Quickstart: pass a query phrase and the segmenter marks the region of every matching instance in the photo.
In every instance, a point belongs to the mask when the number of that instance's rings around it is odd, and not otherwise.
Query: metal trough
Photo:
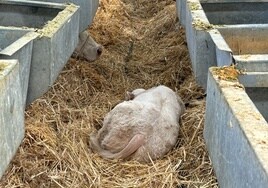
[[[243,2],[239,1],[231,2],[202,2],[201,0],[201,5],[210,23],[214,25],[228,25],[249,24],[267,24],[268,22],[268,2],[253,1],[249,2]]]
[[[92,23],[97,10],[99,5],[99,0],[68,0],[70,1],[62,0],[41,0],[47,2],[63,3],[70,2],[79,6],[80,15],[79,24],[79,32],[81,32],[88,28]]]
[[[187,43],[191,60],[193,71],[198,84],[206,88],[208,68],[212,66],[222,66],[236,63],[239,68],[249,71],[267,71],[267,52],[268,52],[266,36],[268,24],[267,25],[268,19],[268,2],[257,2],[247,1],[243,2],[239,1],[233,2],[227,0],[223,1],[214,1],[182,0],[177,2],[177,9],[182,13],[180,15],[184,24],[186,32]],[[250,59],[249,57],[253,55]]]
[[[202,9],[205,11],[209,21],[212,24],[218,25],[227,24],[247,24],[268,23],[267,17],[268,19],[267,10],[268,2],[260,0],[202,0],[198,1],[202,4]],[[186,10],[187,4],[191,2],[191,0],[176,0],[177,15],[182,26],[186,26]]]
[[[268,89],[268,72],[254,73],[249,73],[243,74],[238,77],[239,81],[233,81],[221,80],[216,70],[220,68],[212,67],[209,72],[208,79],[206,112],[204,134],[205,140],[220,187],[241,187],[245,188],[258,187],[267,187],[268,183],[268,122],[267,124],[268,116],[268,97],[267,93]]]
[[[267,33],[268,21],[267,2],[254,2],[249,0],[232,2],[227,0],[220,1],[208,0],[181,0],[176,2],[177,6],[178,15],[180,22],[185,28],[188,48],[194,73],[197,81],[200,85],[207,89],[206,112],[204,134],[205,140],[220,187],[267,187],[268,183],[268,102],[268,62]],[[237,80],[227,80],[218,75],[217,70],[223,68],[209,67],[214,66],[230,65],[235,63],[235,67],[242,70],[243,74],[239,74]]]
[[[244,85],[246,93],[250,98],[259,111],[266,120],[268,123],[268,72],[246,72],[239,76],[239,82]]]
[[[216,47],[217,65],[220,66],[229,65],[235,63],[238,68],[245,71],[258,72],[268,72],[268,41],[267,37],[268,28],[268,24],[263,24],[259,25],[255,24],[253,25],[243,25],[237,26],[221,27],[217,28],[217,31],[211,31],[211,36],[214,42]]]
[[[27,99],[27,104],[28,104],[45,93],[55,81],[59,73],[62,69],[73,52],[78,42],[79,26],[79,14],[78,7],[72,4],[67,5],[56,3],[52,3],[37,1],[29,1],[8,0],[0,2],[0,25],[9,26],[23,29],[24,28],[30,31],[34,30],[40,35],[34,41],[31,68],[30,72],[29,85]]]
[[[187,44],[193,70],[197,83],[206,89],[207,80],[207,76],[208,68],[212,66],[216,66],[216,57],[215,46],[210,36],[209,31],[213,29],[213,28],[207,19],[205,14],[198,0],[191,0],[187,1],[186,12],[186,21],[185,25]]]
[[[33,32],[28,32],[27,30],[23,30],[14,28],[6,27],[1,27],[0,25],[0,41],[1,39],[0,48],[0,59],[16,59],[20,62],[19,65],[19,74],[21,82],[21,90],[22,94],[23,106],[25,109],[28,88],[28,84],[29,80],[32,53],[33,41],[38,35],[37,33]]]
[[[1,103],[0,112],[0,172],[0,179],[16,152],[24,136],[24,115],[23,102],[21,93],[21,89],[19,73],[19,65],[17,60],[0,60],[0,105]]]

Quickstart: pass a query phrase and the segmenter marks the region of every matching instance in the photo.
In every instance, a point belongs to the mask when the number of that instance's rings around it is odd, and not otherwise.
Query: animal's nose
[[[97,53],[99,57],[101,55],[103,50],[102,47],[103,46],[101,46],[97,48]]]

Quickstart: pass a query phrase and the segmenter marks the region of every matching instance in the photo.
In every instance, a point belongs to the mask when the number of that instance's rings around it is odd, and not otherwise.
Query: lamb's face
[[[83,58],[89,61],[94,61],[99,58],[102,53],[103,49],[102,45],[99,44],[95,42],[93,38],[91,37],[87,31],[85,31],[79,34],[79,42],[75,50],[74,55],[78,56],[79,58]]]

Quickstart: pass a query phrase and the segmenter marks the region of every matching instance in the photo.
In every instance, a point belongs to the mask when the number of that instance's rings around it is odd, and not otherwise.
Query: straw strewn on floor
[[[183,29],[177,23],[176,17],[175,0],[160,0],[156,1],[148,0],[102,0],[93,24],[89,29],[92,35],[105,49],[100,59],[92,63],[70,59],[68,63],[51,89],[41,98],[28,107],[25,114],[26,118],[26,135],[18,152],[0,183],[0,187],[78,187],[98,187],[102,188],[109,187],[203,187],[218,187],[204,143],[203,134],[205,104],[204,91],[196,85],[192,72]],[[102,126],[103,117],[114,105],[123,100],[126,91],[141,87],[149,88],[161,84],[163,84],[173,89],[179,94],[187,105],[187,112],[183,115],[178,142],[175,148],[161,160],[153,161],[149,164],[143,164],[133,161],[112,161],[103,159],[97,154],[91,152],[89,143],[89,134]]]

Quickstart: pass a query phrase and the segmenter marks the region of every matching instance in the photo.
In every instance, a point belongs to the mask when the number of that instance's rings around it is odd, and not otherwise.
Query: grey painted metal
[[[233,55],[234,60],[236,64],[236,67],[241,70],[249,72],[268,72],[268,54],[262,54],[252,55],[248,54],[246,55]]]
[[[188,0],[176,0],[176,4],[177,16],[179,19],[180,24],[184,27],[185,27],[186,23],[185,24],[186,20],[186,1]]]
[[[268,88],[266,83],[266,86],[264,87],[248,87],[246,88],[246,92],[250,98],[253,102],[254,104],[265,119],[267,122],[268,120],[268,97],[267,92],[268,94]],[[267,76],[265,77],[267,78]],[[267,83],[267,79],[266,80]]]
[[[204,11],[210,23],[216,25],[227,25],[248,24],[267,24],[268,22],[268,2],[260,2],[256,1],[246,2],[237,1],[233,2],[212,2],[208,3],[201,1],[201,4]]]
[[[267,71],[267,58],[268,50],[267,43],[268,45],[267,32],[268,26],[266,17],[268,2],[260,1],[249,1],[251,0],[233,2],[226,0],[218,1],[206,0],[182,0],[177,2],[177,7],[178,15],[181,19],[180,21],[183,26],[185,26],[187,43],[191,60],[193,71],[198,84],[206,88],[208,68],[212,66],[228,66],[234,63],[237,64],[237,67],[249,71]],[[253,59],[248,61],[244,58],[250,55],[258,55],[260,59],[259,60],[255,59],[252,67],[249,63],[253,62]]]
[[[234,0],[236,1],[232,0],[201,0],[202,4],[203,2],[206,3],[230,3],[239,2],[237,3],[243,2],[241,3],[246,2],[268,2],[268,0]]]
[[[26,1],[9,0],[0,2],[0,7],[6,7],[6,12],[0,16],[0,24],[9,25],[18,28],[36,32],[39,36],[34,40],[33,45],[32,59],[30,72],[29,85],[26,104],[30,104],[34,100],[43,95],[50,87],[53,83],[73,52],[78,42],[79,26],[79,7],[72,5],[34,1]],[[8,19],[16,21],[8,23]],[[19,19],[16,18],[20,14]]]
[[[23,106],[25,109],[27,95],[30,70],[32,55],[33,40],[38,36],[40,35],[34,32],[29,32],[25,30],[7,27],[1,27],[0,25],[0,37],[1,43],[0,45],[2,50],[0,50],[0,59],[16,59],[20,62],[19,65],[19,72],[21,83]]]
[[[0,111],[0,128],[1,132],[0,137],[0,179],[16,152],[24,136],[24,113],[23,104],[20,85],[19,70],[19,65],[17,60],[0,60],[0,102],[1,106]]]
[[[0,49],[1,47],[0,56],[5,59],[14,58],[21,60],[20,64],[17,60],[0,60],[0,102],[1,106],[0,111],[0,128],[1,132],[0,137],[0,177],[1,177],[16,151],[24,136],[24,115],[25,93],[20,92],[27,90],[27,80],[29,80],[29,84],[27,96],[27,103],[31,102],[46,92],[56,79],[59,73],[71,55],[78,42],[79,26],[79,14],[78,7],[73,5],[65,5],[54,3],[23,1],[9,0],[11,1],[0,1],[0,7],[1,11],[0,16],[0,25],[6,25],[8,32],[3,31],[5,27],[0,27],[1,40]],[[3,64],[6,64],[4,71],[3,69]]]
[[[62,69],[66,63],[73,52],[78,42],[79,26],[79,13],[78,8],[71,5],[68,5],[61,11],[61,15],[57,15],[49,24],[45,25],[42,29],[37,31],[41,35],[34,40],[32,61],[31,68],[29,84],[27,100],[27,104],[31,103],[31,102],[39,97],[45,93],[55,81],[59,73]],[[54,24],[53,20],[57,20],[54,22],[57,24]]]
[[[262,12],[265,13],[268,9],[264,7],[257,5],[256,7],[251,3],[267,3],[268,1],[266,0],[211,0],[200,0],[200,3],[203,4],[204,8],[208,10],[207,12],[209,20],[210,20],[212,24],[216,24],[217,25],[226,20],[235,23],[235,20],[240,19],[240,21],[249,23],[249,21],[252,23],[254,22],[254,19],[257,19],[255,23],[260,22],[267,23],[267,14],[264,16],[260,16]],[[182,26],[185,27],[186,19],[186,7],[188,0],[176,0],[176,3],[177,15],[179,19]],[[229,12],[225,11],[224,13],[223,11],[226,7],[229,8]],[[245,8],[250,8],[249,11],[243,11],[247,9]],[[237,10],[238,11],[231,11],[232,9]],[[253,10],[257,8],[257,12]],[[250,17],[251,14],[254,17]],[[233,17],[233,19],[230,19],[230,17]],[[239,9],[241,11],[238,13]],[[258,19],[258,15],[260,18]],[[249,19],[248,21],[247,19],[248,17]],[[239,14],[242,13],[243,15]],[[236,15],[238,18],[235,17]]]
[[[41,7],[52,8],[57,8],[62,9],[62,5],[58,3],[54,3],[53,1],[48,3],[46,2],[41,1],[43,0],[35,2],[35,0],[1,0],[1,4],[6,4],[7,7],[9,7],[9,5],[19,5],[17,4],[24,6],[28,6],[29,8],[29,6],[33,8],[32,10],[35,12],[36,11],[36,7],[40,7],[41,5]],[[12,10],[19,10],[19,8],[14,8],[13,6]],[[24,9],[26,8],[24,7],[20,7]],[[29,10],[31,11],[30,8]]]
[[[221,34],[217,29],[212,29],[214,30],[209,31],[211,37],[213,41],[215,46],[216,56],[216,60],[217,66],[228,66],[232,64],[233,62],[233,56],[232,51],[226,42]]]
[[[177,15],[179,19],[180,23],[183,27],[186,27],[187,8],[194,11],[195,10],[203,10],[201,5],[200,2],[201,1],[195,0],[176,0],[176,5]]]
[[[90,25],[93,21],[94,18],[99,6],[99,0],[91,0],[92,7],[91,5],[92,9],[91,7],[91,20],[89,24]]]
[[[258,25],[259,24],[256,24],[252,25],[245,25],[235,26],[231,26],[225,27],[227,26],[219,27],[217,28],[220,33],[228,45],[234,55],[259,54],[268,54],[268,44],[267,46],[268,40],[266,36],[267,36],[268,28],[268,24],[264,24]]]
[[[238,77],[240,82],[231,82],[220,80],[210,71],[208,77],[207,93],[206,116],[204,134],[205,139],[209,152],[218,180],[220,187],[268,187],[268,166],[267,162],[268,158],[268,128],[267,124],[268,116],[268,100],[267,43],[267,19],[264,15],[261,19],[262,14],[266,14],[266,10],[267,3],[262,4],[258,3],[217,3],[210,1],[209,5],[201,1],[201,8],[195,0],[188,0],[185,6],[185,13],[178,11],[178,15],[181,19],[180,22],[185,26],[187,42],[193,69],[197,82],[204,87],[206,82],[199,82],[207,79],[207,69],[211,66],[228,66],[235,62],[237,68],[248,71]],[[181,10],[183,2],[177,2],[177,10]],[[210,52],[207,52],[205,41],[210,47]],[[184,13],[186,19],[182,21]],[[213,64],[204,63],[211,61]],[[201,10],[205,7],[205,11]],[[254,8],[248,5],[253,5]]]
[[[268,24],[254,24],[252,25],[246,25],[218,26],[216,30],[210,31],[211,37],[216,47],[216,51],[217,63],[218,66],[227,66],[233,63],[237,64],[238,68],[256,72],[263,71],[268,71],[267,61],[268,57],[266,54],[268,54],[268,40],[266,36],[268,31]]]
[[[216,66],[216,57],[215,46],[210,35],[209,36],[209,31],[212,29],[203,11],[199,9],[198,2],[197,0],[188,1],[186,8],[186,24],[185,26],[187,43],[193,70],[197,83],[205,88],[206,88],[208,68],[212,66]]]
[[[201,3],[197,0],[188,0],[186,4],[186,15],[185,26],[187,43],[189,51],[194,74],[199,85],[200,85],[206,88],[208,68],[212,66],[228,66],[236,62],[233,55],[244,55],[267,54],[268,52],[267,30],[268,24],[253,24],[255,20],[247,21],[252,24],[245,25],[246,21],[242,22],[243,18],[237,18],[235,6],[236,7],[241,4],[240,10],[249,17],[265,13],[267,3],[249,3],[235,2],[238,4],[227,2],[229,3]],[[222,22],[214,22],[212,23],[227,24],[227,25],[212,25],[208,19],[206,14],[213,14],[211,17],[217,17],[214,13],[215,10],[219,14],[221,10],[228,20],[228,17],[225,11],[229,13],[229,18],[234,22],[226,20],[226,23]],[[238,66],[242,67],[246,68],[246,64],[240,63]],[[256,12],[248,5],[252,5],[256,7]],[[228,25],[229,24],[235,24],[237,23],[241,23],[241,25]],[[266,67],[266,64],[262,63],[262,67]],[[205,6],[206,11],[202,10]],[[234,21],[233,17],[238,19]],[[261,69],[254,68],[258,71]],[[219,15],[220,19],[224,21]],[[253,70],[254,66],[250,69]],[[254,17],[250,19],[256,19]],[[261,60],[265,62],[265,59]],[[220,8],[227,8],[225,9]]]
[[[244,87],[267,87],[268,89],[268,73],[266,72],[243,72],[238,78],[240,82],[240,83],[244,85]],[[268,92],[267,95],[268,97]]]
[[[79,32],[81,32],[88,28],[92,23],[97,10],[99,5],[99,0],[39,0],[42,1],[48,2],[63,3],[73,3],[79,6],[80,15],[79,24]]]
[[[0,1],[0,25],[3,26],[8,26],[33,28],[40,29],[49,21],[55,18],[59,12],[65,8],[66,6],[60,5],[62,4],[51,3],[47,3],[36,1],[28,1],[10,0],[6,0],[4,1]]]
[[[228,188],[239,187],[247,188],[258,187],[267,187],[268,183],[268,134],[267,136],[268,130],[267,122],[255,106],[253,101],[251,100],[243,87],[239,82],[234,82],[221,80],[213,73],[213,69],[211,67],[208,77],[207,97],[204,135],[206,144],[218,181],[220,187]],[[267,100],[267,96],[263,99]],[[262,96],[266,95],[264,92]]]

